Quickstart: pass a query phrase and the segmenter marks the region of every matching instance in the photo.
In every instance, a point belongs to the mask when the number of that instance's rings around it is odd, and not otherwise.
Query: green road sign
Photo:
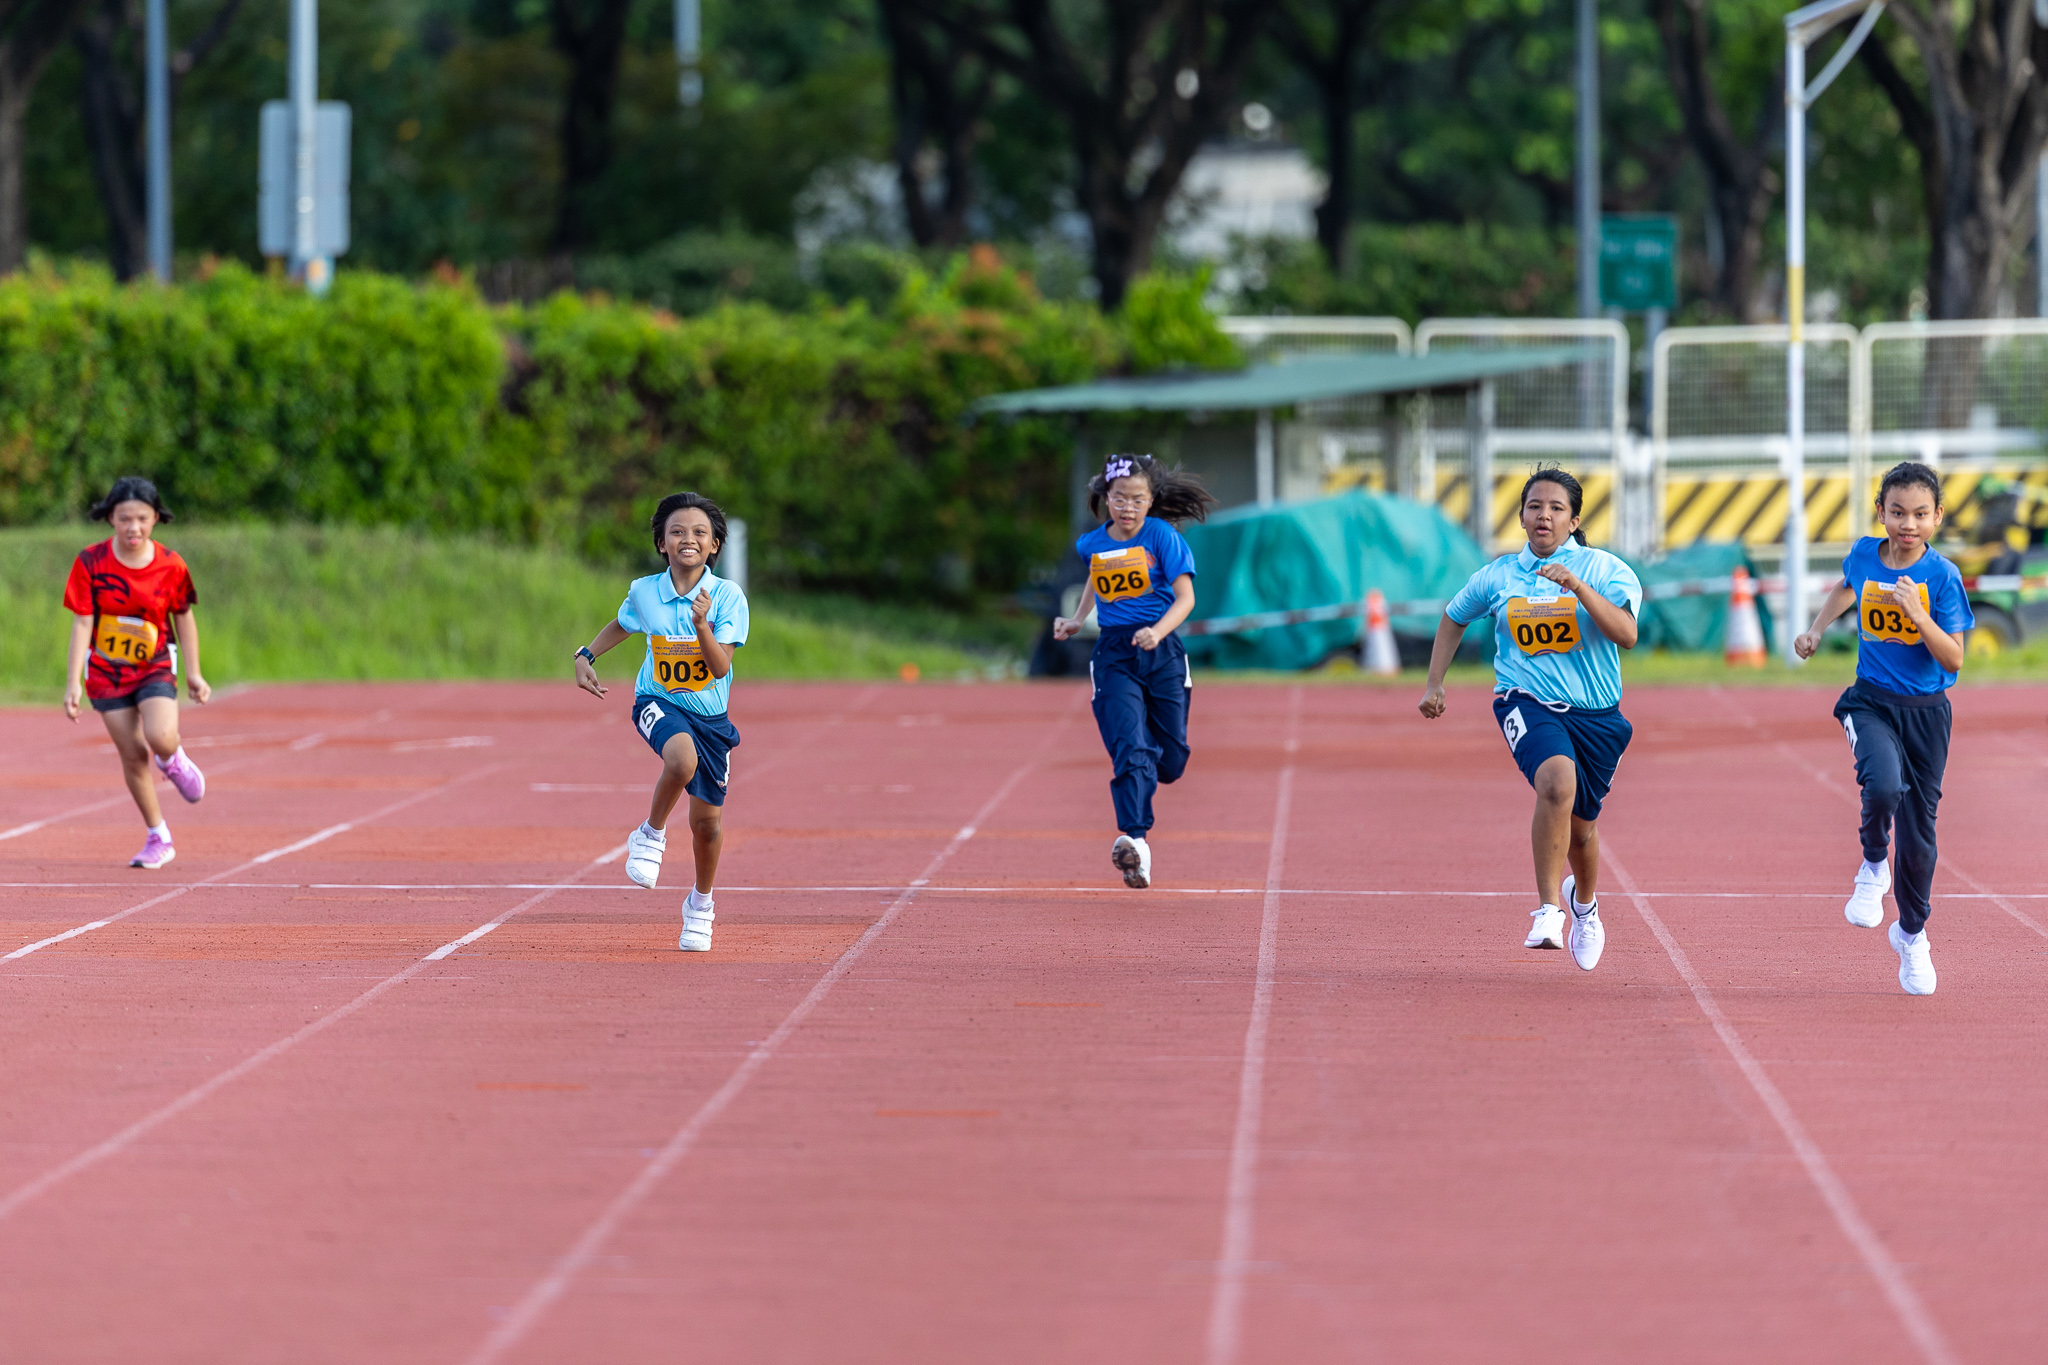
[[[1654,308],[1670,310],[1676,307],[1677,221],[1672,215],[1628,215],[1603,216],[1600,261],[1600,305],[1637,313]]]

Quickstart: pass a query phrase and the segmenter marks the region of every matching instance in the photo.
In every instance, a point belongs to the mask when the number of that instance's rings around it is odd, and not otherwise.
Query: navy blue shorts
[[[726,714],[706,715],[685,708],[665,697],[640,694],[633,700],[633,724],[657,755],[661,755],[670,739],[685,732],[691,736],[698,758],[697,770],[686,788],[691,795],[713,806],[723,806],[730,774],[730,750],[740,743],[740,736]]]
[[[1618,709],[1553,711],[1525,693],[1516,691],[1494,696],[1495,717],[1518,768],[1533,787],[1537,769],[1551,757],[1562,755],[1572,760],[1577,773],[1573,816],[1589,822],[1597,820],[1612,782],[1616,767],[1632,736],[1632,727]]]

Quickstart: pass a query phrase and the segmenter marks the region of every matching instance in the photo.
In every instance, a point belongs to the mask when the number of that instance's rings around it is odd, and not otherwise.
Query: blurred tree
[[[2029,0],[1982,0],[1960,8],[1951,0],[1895,0],[1889,12],[1920,60],[1919,80],[1910,79],[1892,52],[1897,40],[1873,34],[1858,55],[1894,107],[1904,135],[1917,151],[1930,243],[1926,283],[1929,317],[1939,319],[1995,316],[2022,232],[2033,216],[2031,200],[2039,159],[2048,137],[2048,94],[2040,74],[2048,68],[2048,31],[2037,25]]]
[[[73,35],[82,63],[82,118],[92,152],[94,178],[107,219],[109,262],[117,278],[127,281],[147,269],[146,170],[141,82],[142,16],[136,0],[104,0],[76,26]],[[207,25],[192,42],[172,53],[168,63],[173,110],[186,76],[219,44],[242,5],[242,0],[221,0]]]
[[[90,0],[0,0],[0,273],[16,270],[24,263],[29,242],[25,174],[26,155],[25,128],[30,102],[39,77]]]
[[[1104,308],[1118,309],[1132,280],[1148,267],[1167,209],[1196,150],[1221,128],[1272,12],[1268,0],[1105,0],[1085,8],[1055,5],[1052,0],[1012,0],[1001,10],[977,0],[914,0],[920,12],[978,51],[991,66],[1015,77],[1062,116],[1075,164],[1075,202],[1090,224],[1095,276]]]
[[[613,153],[613,114],[618,92],[620,65],[632,0],[549,0],[550,35],[555,49],[567,60],[570,72],[561,120],[562,153],[558,211],[551,246],[565,252],[592,245],[596,235],[587,201],[592,188],[610,167]]]
[[[995,72],[957,32],[922,21],[913,0],[878,0],[877,6],[891,57],[891,107],[895,122],[894,153],[908,230],[918,246],[954,248],[966,239],[968,212],[974,197],[974,151],[988,131],[984,119],[995,93]]]
[[[1274,7],[1274,35],[1280,46],[1315,84],[1320,98],[1328,191],[1317,211],[1318,237],[1332,271],[1342,275],[1349,267],[1356,153],[1355,131],[1360,92],[1359,59],[1383,18],[1387,0],[1288,0]]]

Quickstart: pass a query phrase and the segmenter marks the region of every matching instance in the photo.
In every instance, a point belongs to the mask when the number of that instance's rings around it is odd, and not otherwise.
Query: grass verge
[[[571,653],[617,612],[629,574],[599,569],[571,556],[471,539],[422,537],[387,528],[327,528],[270,525],[188,526],[166,526],[160,538],[190,563],[199,594],[197,613],[205,672],[215,686],[254,681],[568,678]],[[786,598],[754,597],[752,636],[735,664],[739,679],[868,679],[896,677],[910,664],[926,679],[1014,675],[1023,651],[1007,624],[955,621],[936,611],[872,606],[849,598]],[[60,697],[70,618],[60,600],[70,564],[81,547],[106,535],[103,527],[68,526],[0,531],[0,601],[6,604],[7,629],[0,633],[0,701],[47,704]],[[644,651],[630,642],[600,661],[600,676],[629,685]]]

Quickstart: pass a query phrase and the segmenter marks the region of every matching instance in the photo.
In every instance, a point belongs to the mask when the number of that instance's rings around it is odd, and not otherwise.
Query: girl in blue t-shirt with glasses
[[[1158,784],[1178,781],[1188,761],[1187,722],[1192,680],[1184,647],[1175,632],[1195,607],[1194,562],[1190,548],[1171,522],[1204,519],[1215,501],[1195,476],[1163,466],[1150,455],[1115,455],[1089,486],[1091,513],[1107,521],[1079,538],[1075,547],[1088,566],[1088,578],[1072,618],[1055,618],[1054,637],[1063,641],[1080,631],[1094,601],[1101,630],[1090,661],[1094,715],[1113,764],[1111,791],[1119,832],[1112,848],[1112,861],[1129,888],[1149,887],[1152,855],[1146,838],[1154,822],[1152,800]]]
[[[1857,611],[1859,643],[1856,680],[1833,708],[1852,746],[1862,798],[1861,842],[1864,855],[1844,915],[1858,927],[1875,927],[1884,921],[1883,895],[1893,889],[1899,914],[1887,936],[1900,959],[1899,982],[1909,995],[1932,995],[1937,980],[1925,927],[1937,854],[1935,826],[1953,719],[1947,695],[1965,659],[1965,634],[1976,625],[1958,569],[1928,544],[1943,518],[1940,476],[1924,464],[1904,461],[1885,473],[1876,502],[1887,534],[1858,540],[1843,565],[1843,577],[1824,600],[1809,630],[1794,641],[1800,658],[1812,657],[1827,626],[1850,609]],[[1897,846],[1897,882],[1887,856],[1894,838]]]

